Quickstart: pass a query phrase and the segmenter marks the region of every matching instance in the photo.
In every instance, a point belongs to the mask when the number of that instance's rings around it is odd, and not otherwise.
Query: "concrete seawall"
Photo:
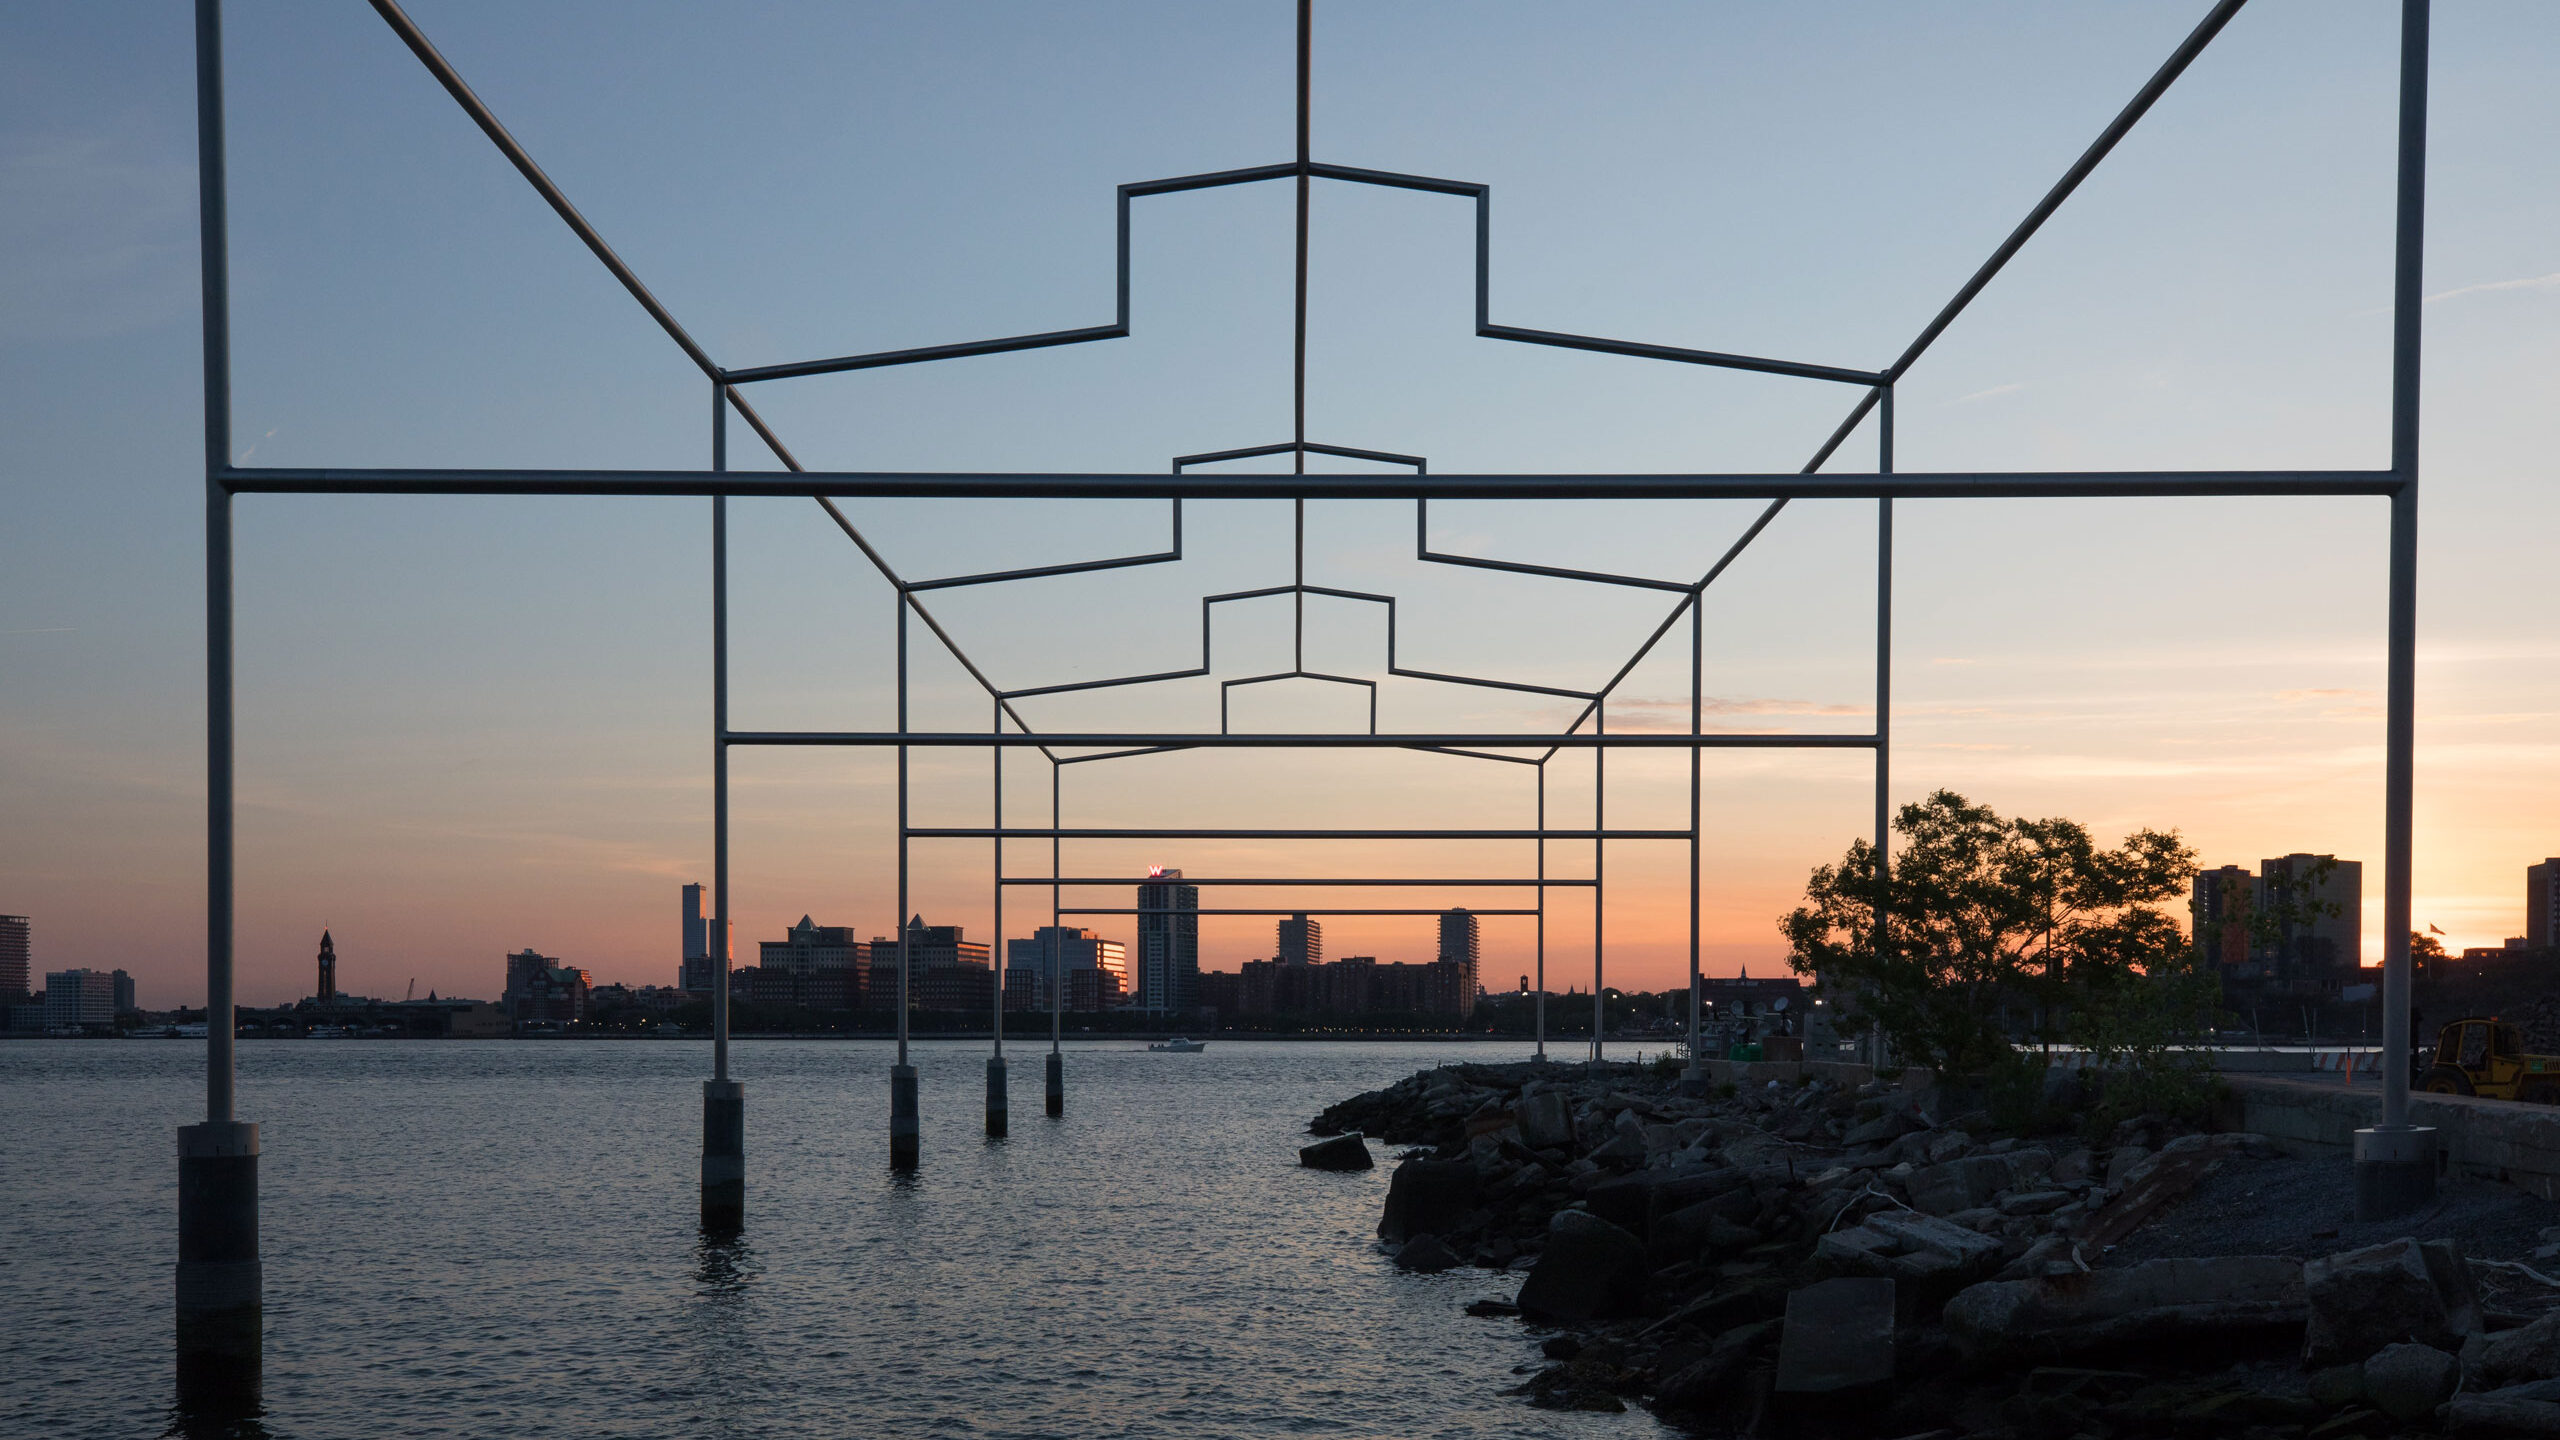
[[[2446,1166],[2466,1174],[2511,1184],[2545,1199],[2560,1200],[2560,1107],[2468,1097],[2413,1093],[2410,1098],[2410,1123],[2436,1128]],[[2229,1092],[2217,1117],[2219,1128],[2264,1134],[2290,1154],[2306,1156],[2349,1154],[2354,1130],[2379,1123],[2381,1101],[2378,1084],[2348,1084],[2339,1078],[2254,1074],[2225,1074]]]

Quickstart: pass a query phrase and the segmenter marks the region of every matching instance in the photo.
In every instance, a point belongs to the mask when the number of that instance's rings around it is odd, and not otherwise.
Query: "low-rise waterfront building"
[[[84,968],[47,973],[44,995],[44,1028],[49,1031],[111,1032],[115,1025],[120,978],[129,986],[130,981],[121,970],[110,972]]]

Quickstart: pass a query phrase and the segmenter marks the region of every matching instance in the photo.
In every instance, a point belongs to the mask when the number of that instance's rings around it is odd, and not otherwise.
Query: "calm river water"
[[[1295,1167],[1304,1122],[1325,1104],[1446,1059],[1515,1057],[1526,1046],[1216,1042],[1202,1055],[1149,1054],[1133,1041],[1069,1046],[1069,1115],[1040,1116],[1040,1050],[1013,1051],[1014,1136],[994,1143],[980,1135],[984,1044],[920,1044],[924,1168],[906,1179],[886,1170],[886,1043],[741,1041],[732,1053],[748,1094],[749,1225],[740,1242],[707,1244],[694,1224],[703,1043],[246,1041],[242,1042],[239,1108],[263,1127],[267,1434],[295,1437],[407,1435],[612,1436],[1661,1436],[1650,1417],[1546,1414],[1496,1394],[1535,1346],[1518,1322],[1469,1319],[1463,1304],[1517,1287],[1477,1271],[1418,1277],[1394,1271],[1372,1238],[1388,1170],[1337,1176]],[[0,1435],[142,1436],[169,1430],[176,1125],[201,1113],[201,1041],[0,1042]]]

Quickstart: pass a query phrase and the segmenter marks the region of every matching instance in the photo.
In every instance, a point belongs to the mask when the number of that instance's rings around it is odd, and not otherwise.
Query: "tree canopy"
[[[2098,846],[2084,826],[2066,819],[2012,819],[1943,789],[1898,811],[1893,828],[1902,840],[1882,883],[1886,925],[1879,945],[1874,918],[1879,886],[1873,843],[1854,841],[1840,862],[1814,870],[1802,905],[1781,920],[1795,970],[1813,977],[1846,1027],[1881,1026],[1904,1060],[1954,1073],[1980,1074],[2011,1064],[2018,1042],[2082,1044],[2101,1062],[2152,1056],[2210,1020],[2219,991],[2168,905],[2184,902],[2196,856],[2174,831],[2138,830],[2113,849]]]

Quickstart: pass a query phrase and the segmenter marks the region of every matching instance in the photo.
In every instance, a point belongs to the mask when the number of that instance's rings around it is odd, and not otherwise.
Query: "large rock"
[[[1903,1110],[1888,1110],[1872,1119],[1858,1123],[1847,1130],[1840,1141],[1843,1147],[1854,1150],[1889,1143],[1919,1127],[1919,1122]]]
[[[2370,1402],[2406,1424],[2428,1416],[2454,1392],[2460,1379],[2460,1362],[2443,1350],[2419,1344],[2400,1343],[2386,1346],[2363,1362],[2362,1393]]]
[[[1575,1137],[1572,1112],[1566,1095],[1560,1091],[1549,1090],[1532,1095],[1524,1095],[1515,1108],[1515,1118],[1521,1134],[1521,1143],[1532,1150],[1550,1148],[1571,1148]]]
[[[1895,1367],[1896,1298],[1894,1281],[1885,1278],[1849,1277],[1823,1281],[1788,1295],[1774,1388],[1781,1393],[1828,1394],[1880,1385],[1892,1379]]]
[[[2553,1311],[2521,1327],[2479,1340],[2473,1383],[2480,1388],[2495,1389],[2530,1382],[2560,1379],[2560,1311]]]
[[[1299,1153],[1301,1166],[1331,1171],[1358,1171],[1372,1169],[1374,1162],[1360,1131],[1354,1131],[1300,1148]]]
[[[1401,1163],[1393,1173],[1378,1232],[1384,1240],[1399,1244],[1420,1233],[1449,1234],[1460,1228],[1460,1221],[1477,1203],[1479,1183],[1475,1166],[1463,1160],[1441,1161],[1417,1158]]]
[[[1655,1219],[1647,1233],[1649,1251],[1658,1266],[1698,1259],[1711,1254],[1735,1252],[1760,1243],[1766,1238],[1756,1229],[1728,1217],[1721,1201],[1711,1200],[1684,1207]]]
[[[2456,1436],[2560,1436],[2560,1381],[2543,1381],[2486,1391],[2457,1394],[2449,1404],[2449,1431]]]
[[[2464,1335],[2482,1328],[2478,1305],[2460,1254],[2446,1241],[2426,1245],[2404,1238],[2307,1262],[2303,1276],[2309,1308],[2304,1360],[2313,1366],[2358,1361],[2392,1343],[2409,1342],[2450,1350],[2459,1347]]]
[[[2004,1252],[2001,1241],[1935,1217],[1899,1212],[1882,1212],[1868,1217],[1862,1224],[1823,1235],[1817,1243],[1815,1255],[1843,1272],[1894,1279],[1943,1293],[1998,1268]]]
[[[1965,1289],[1946,1304],[1944,1320],[1953,1337],[1971,1356],[2023,1362],[2118,1346],[2226,1334],[2233,1336],[2302,1324],[2306,1310],[2302,1263],[2287,1256],[2161,1259],[2130,1267],[1982,1283]]]
[[[1521,1288],[1516,1302],[1530,1318],[1572,1323],[1632,1312],[1643,1303],[1648,1273],[1643,1243],[1628,1231],[1583,1211],[1559,1211],[1550,1222],[1544,1250]]]
[[[1657,1179],[1654,1173],[1640,1173],[1603,1180],[1584,1191],[1583,1198],[1591,1213],[1641,1237],[1648,1233]]]
[[[1989,1204],[1999,1193],[2039,1181],[2050,1168],[2051,1156],[2042,1150],[2017,1150],[2005,1154],[1973,1156],[1928,1166],[1913,1173],[1906,1184],[1912,1206],[1932,1215],[1949,1215]]]
[[[1426,1273],[1437,1273],[1455,1268],[1464,1263],[1461,1257],[1435,1235],[1426,1232],[1417,1235],[1403,1245],[1394,1259],[1400,1268]]]

